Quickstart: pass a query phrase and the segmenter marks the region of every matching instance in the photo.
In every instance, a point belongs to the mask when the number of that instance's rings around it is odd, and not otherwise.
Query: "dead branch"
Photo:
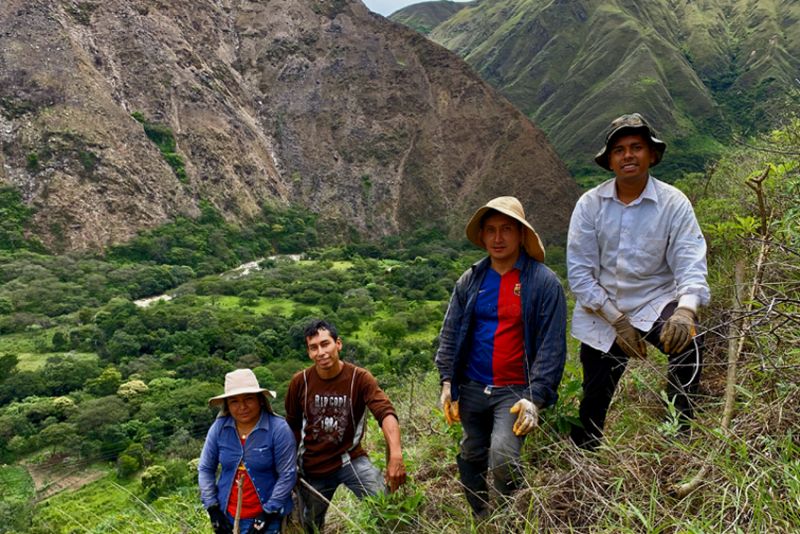
[[[759,252],[754,275],[747,301],[743,302],[742,296],[744,283],[745,264],[743,260],[737,261],[735,268],[735,277],[734,308],[744,306],[747,315],[752,311],[756,294],[761,284],[769,246],[766,206],[762,185],[769,172],[769,166],[760,178],[748,180],[746,184],[755,191],[759,202],[759,207],[762,223],[761,229],[763,238]],[[737,364],[752,323],[748,318],[742,318],[741,323],[741,336],[736,337],[737,322],[730,323],[731,334],[728,340],[728,364],[723,414],[721,419],[720,428],[724,434],[728,433],[735,409]],[[702,483],[717,452],[713,448],[709,453],[707,460],[701,468],[689,482],[674,487],[670,493],[680,499],[685,497],[697,489]]]

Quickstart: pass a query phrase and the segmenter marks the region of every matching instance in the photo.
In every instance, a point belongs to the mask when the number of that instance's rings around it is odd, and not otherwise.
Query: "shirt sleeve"
[[[296,483],[297,461],[296,453],[297,449],[295,439],[289,426],[281,417],[271,418],[272,429],[274,433],[273,452],[275,467],[278,477],[269,499],[263,506],[264,511],[268,513],[276,512],[283,513],[286,505],[291,499],[290,494]]]
[[[598,282],[600,259],[600,249],[594,219],[593,209],[591,205],[594,199],[584,194],[577,203],[571,217],[567,245],[567,257],[568,279],[570,288],[575,296],[577,304],[592,311],[599,311],[610,298],[607,293]]]
[[[674,275],[680,307],[688,308],[695,312],[699,306],[706,305],[710,300],[710,290],[707,282],[706,243],[689,200],[681,194],[682,202],[676,213],[670,234],[666,257],[668,264]]]
[[[396,412],[391,402],[386,394],[380,387],[377,381],[370,372],[362,368],[355,369],[359,374],[359,388],[366,405],[380,425],[384,418],[389,415],[393,415],[397,418]]]
[[[541,407],[549,406],[555,403],[558,397],[557,391],[562,377],[567,355],[566,337],[567,311],[566,301],[562,285],[554,274],[542,266],[541,284],[536,285],[538,303],[535,321],[536,339],[535,343],[536,351],[529,378],[530,384],[531,401]]]
[[[295,443],[300,444],[303,413],[302,401],[300,396],[302,388],[302,371],[295,374],[290,382],[285,399],[284,405],[285,409],[285,420],[294,436]]]
[[[452,380],[453,376],[453,364],[455,356],[456,342],[459,327],[464,314],[464,305],[462,293],[459,289],[467,282],[469,270],[462,274],[456,283],[447,308],[440,332],[438,349],[435,358],[435,363],[439,372],[441,381]]]
[[[219,462],[218,457],[218,437],[221,420],[217,418],[208,431],[202,450],[198,467],[198,482],[201,499],[203,506],[207,509],[216,504],[219,504],[217,496],[218,492],[216,481],[216,473]]]

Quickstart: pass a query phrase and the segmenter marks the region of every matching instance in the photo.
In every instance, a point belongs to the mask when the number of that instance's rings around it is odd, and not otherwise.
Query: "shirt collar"
[[[260,428],[268,431],[270,427],[269,422],[268,412],[263,408],[258,422],[253,429]],[[236,422],[230,414],[226,416],[227,420],[223,424],[224,427],[231,427],[235,428]]]
[[[632,202],[632,204],[638,203],[644,200],[649,200],[658,203],[658,196],[655,183],[655,179],[649,175],[645,188],[639,198]],[[611,179],[598,186],[598,193],[600,197],[618,200],[615,184],[615,179]]]

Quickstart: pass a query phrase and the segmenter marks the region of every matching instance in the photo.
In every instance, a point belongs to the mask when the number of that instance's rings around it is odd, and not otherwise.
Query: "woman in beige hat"
[[[238,532],[250,534],[281,532],[283,517],[289,514],[292,506],[291,491],[296,481],[296,444],[292,433],[284,419],[273,412],[269,400],[276,393],[260,387],[254,373],[248,369],[240,369],[226,374],[224,394],[211,398],[208,404],[221,407],[219,415],[208,432],[198,467],[201,499],[208,512],[215,534],[230,534],[238,518]],[[221,467],[219,479],[215,476],[219,465]]]

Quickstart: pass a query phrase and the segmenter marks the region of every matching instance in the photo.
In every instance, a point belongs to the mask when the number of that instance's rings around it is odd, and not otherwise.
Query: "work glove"
[[[281,516],[278,512],[273,512],[269,513],[262,511],[254,520],[247,534],[258,534],[267,531],[267,528],[270,523],[276,520],[280,520]]]
[[[510,409],[510,413],[514,413],[518,414],[517,418],[512,429],[516,436],[524,436],[531,432],[534,428],[538,426],[538,409],[534,403],[526,399],[519,399]]]
[[[232,534],[233,530],[231,525],[227,518],[220,508],[218,504],[215,504],[207,509],[210,518],[212,529],[215,534]]]
[[[671,354],[676,354],[680,353],[688,346],[692,339],[696,335],[695,324],[695,315],[693,311],[686,308],[678,307],[662,328],[660,336],[660,340],[664,347],[665,352]]]
[[[442,385],[442,390],[440,400],[440,404],[444,414],[445,419],[448,425],[451,425],[455,422],[460,422],[459,410],[458,405],[458,401],[451,401],[451,381],[445,381]]]
[[[630,358],[645,358],[647,354],[647,350],[646,345],[639,333],[632,325],[627,315],[623,314],[611,323],[616,333],[616,337],[615,342]]]

